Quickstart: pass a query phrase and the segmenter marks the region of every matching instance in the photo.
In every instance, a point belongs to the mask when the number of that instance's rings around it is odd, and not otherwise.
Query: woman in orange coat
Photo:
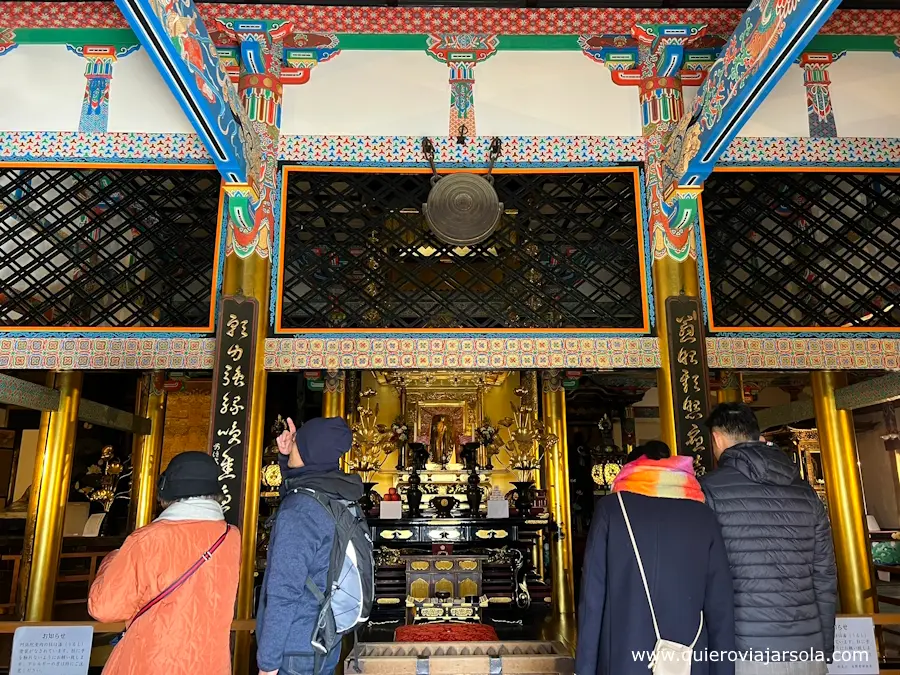
[[[100,622],[126,621],[127,631],[115,648],[104,670],[103,675],[231,675],[230,634],[239,575],[240,533],[224,521],[218,464],[208,454],[188,451],[173,458],[159,481],[159,498],[164,509],[158,520],[128,536],[121,549],[105,557],[89,595],[89,613]],[[170,587],[192,568],[194,572],[177,588]],[[165,595],[139,616],[139,612],[161,594]]]

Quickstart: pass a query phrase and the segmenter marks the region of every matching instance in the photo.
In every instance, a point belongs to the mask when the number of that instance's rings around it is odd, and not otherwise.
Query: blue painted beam
[[[227,185],[248,185],[254,194],[260,174],[261,152],[235,87],[220,64],[215,48],[192,0],[115,0],[118,6],[211,155]]]
[[[663,182],[668,200],[678,189],[682,192],[697,191],[713,169],[717,160],[753,113],[837,7],[841,0],[753,0],[712,67],[693,104],[666,141]]]

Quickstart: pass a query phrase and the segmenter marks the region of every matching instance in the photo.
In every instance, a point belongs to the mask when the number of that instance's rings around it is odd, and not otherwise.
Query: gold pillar
[[[738,403],[743,402],[743,388],[742,373],[735,371],[725,371],[721,373],[721,386],[717,393],[717,403]]]
[[[346,382],[345,373],[338,371],[328,371],[325,378],[325,386],[323,391],[322,414],[323,417],[341,417],[346,418]]]
[[[520,387],[528,390],[527,400],[522,401],[532,408],[532,417],[536,423],[539,418],[539,407],[538,380],[537,371],[531,370],[526,371],[522,371],[520,377]],[[543,485],[543,478],[540,471],[534,474],[535,482],[535,489],[542,489]]]
[[[548,507],[557,531],[550,542],[553,604],[556,613],[564,615],[575,612],[569,488],[569,475],[567,443],[565,394],[562,384],[562,374],[558,371],[544,371],[542,375],[543,419],[545,431],[558,437],[557,443],[545,455],[546,474],[545,479]]]
[[[267,383],[267,374],[264,366],[265,344],[268,327],[269,290],[270,278],[270,260],[253,251],[246,259],[233,254],[226,257],[223,287],[224,295],[240,295],[255,298],[259,305],[254,360],[253,386],[249,410],[249,433],[247,438],[244,470],[248,478],[245,482],[243,501],[243,515],[241,523],[241,558],[239,584],[236,607],[236,619],[243,620],[252,618],[254,584],[256,576],[256,559],[262,460],[265,437],[265,407]],[[235,675],[249,674],[251,637],[249,631],[238,631],[235,635],[235,644],[233,665]]]
[[[148,434],[137,436],[135,440],[135,451],[132,496],[132,505],[133,529],[144,527],[152,522],[157,498],[157,485],[160,467],[165,419],[166,393],[163,388],[164,374],[161,370],[142,376],[139,414],[150,419],[150,430]]]
[[[847,385],[846,374],[827,371],[816,371],[811,374],[813,400],[826,488],[826,496],[834,541],[841,613],[864,614],[873,613],[876,607],[871,558],[866,521],[852,412],[836,408],[834,391]]]
[[[699,282],[696,259],[690,258],[680,262],[669,256],[653,261],[652,270],[657,334],[659,338],[660,368],[657,373],[660,426],[660,439],[669,446],[673,454],[677,454],[679,450],[676,439],[675,418],[673,395],[671,388],[673,364],[669,351],[668,336],[671,329],[668,325],[665,302],[667,298],[682,294],[699,297]]]
[[[327,371],[323,393],[322,408],[322,418],[342,417],[346,419],[346,378],[345,373],[338,371]],[[345,453],[340,460],[340,469],[345,472],[349,471],[350,453]]]
[[[23,617],[25,621],[48,621],[52,619],[56,579],[62,542],[64,517],[70,486],[83,373],[75,371],[62,371],[53,376],[53,384],[60,392],[59,410],[43,414],[35,470],[35,480],[32,484],[26,525],[25,552],[20,572],[20,582],[25,599]]]

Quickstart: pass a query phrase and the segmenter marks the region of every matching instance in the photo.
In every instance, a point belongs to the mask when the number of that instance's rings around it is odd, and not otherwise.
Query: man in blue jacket
[[[781,450],[762,441],[755,413],[743,403],[720,403],[705,421],[711,432],[719,467],[701,481],[707,505],[717,514],[734,582],[736,648],[743,659],[736,664],[736,675],[824,675],[834,650],[835,617],[837,582],[831,531],[824,505],[808,482],[800,478],[798,466]]]
[[[278,439],[283,479],[282,490],[284,497],[278,510],[271,538],[257,621],[257,663],[261,675],[332,675],[340,657],[340,643],[327,655],[318,673],[314,672],[315,656],[310,642],[320,604],[305,584],[308,576],[324,594],[335,531],[335,522],[323,506],[309,495],[288,492],[299,487],[308,488],[344,499],[356,501],[364,495],[360,476],[344,474],[339,467],[340,457],[351,448],[352,434],[343,418],[314,418],[297,430],[291,419],[287,419],[288,429]]]

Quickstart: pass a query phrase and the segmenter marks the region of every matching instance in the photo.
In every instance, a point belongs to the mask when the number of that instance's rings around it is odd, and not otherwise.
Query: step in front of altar
[[[361,643],[356,645],[346,660],[345,675],[363,675],[574,675],[574,661],[567,649],[560,642],[524,641],[509,642],[453,642]]]

